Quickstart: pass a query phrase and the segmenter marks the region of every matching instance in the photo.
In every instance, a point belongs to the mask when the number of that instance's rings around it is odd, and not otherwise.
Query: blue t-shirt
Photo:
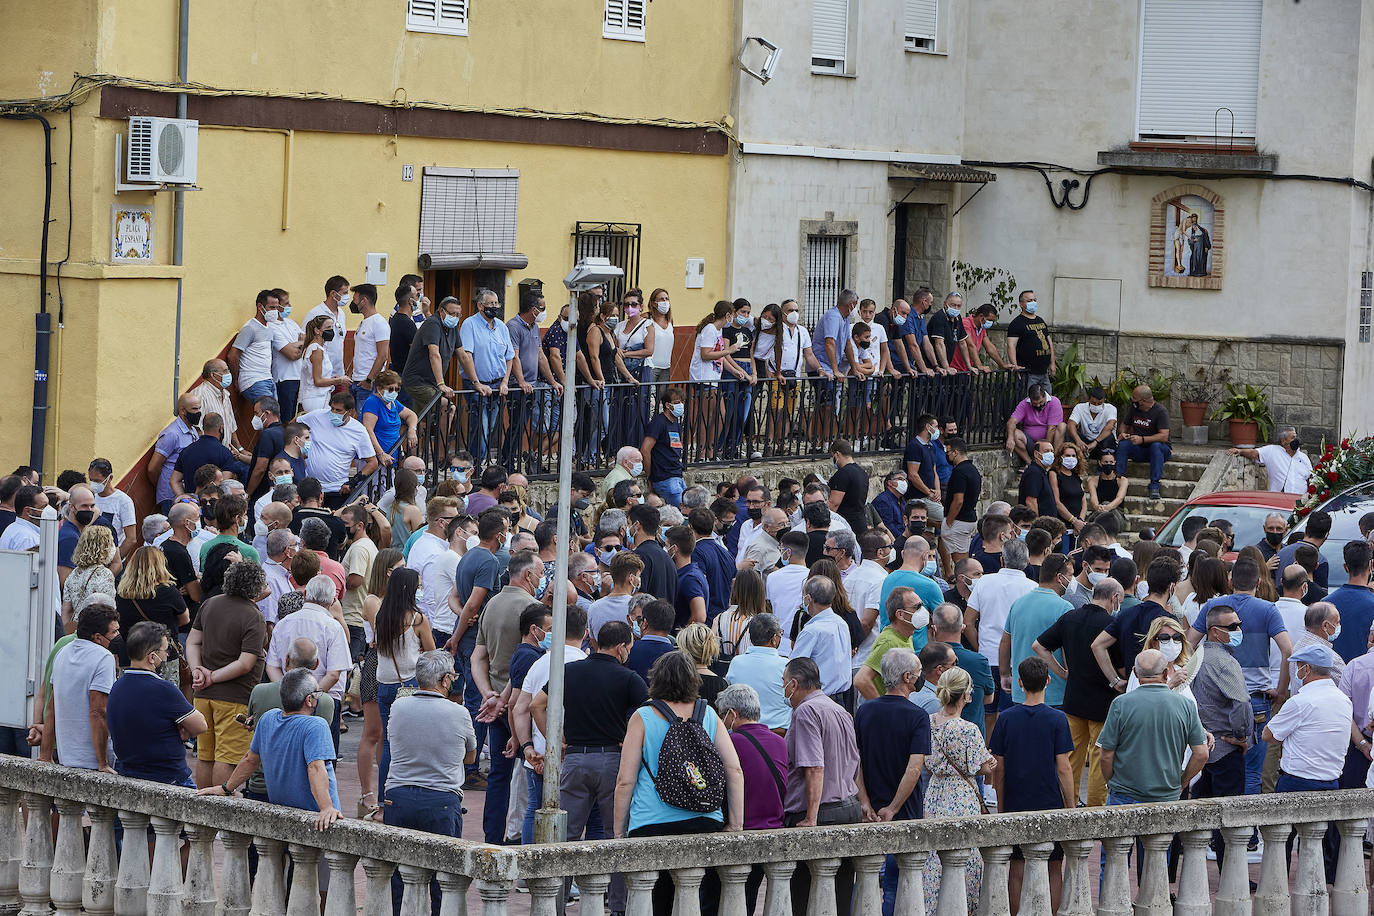
[[[627,667],[636,672],[647,684],[649,670],[654,662],[661,656],[675,650],[676,646],[673,641],[665,637],[654,635],[647,635],[635,641],[627,660]]]
[[[854,726],[865,788],[874,811],[886,807],[891,803],[901,782],[911,755],[929,755],[931,751],[931,730],[928,712],[904,697],[886,694],[861,705],[854,716]],[[923,815],[919,783],[894,816],[894,820],[920,819]]]
[[[1242,626],[1242,643],[1232,654],[1242,668],[1247,686],[1252,693],[1269,689],[1270,639],[1288,631],[1274,603],[1247,594],[1232,594],[1213,598],[1204,604],[1193,623],[1194,628],[1205,635],[1207,614],[1214,606],[1223,605],[1233,608],[1239,616]],[[1360,631],[1352,621],[1350,629],[1358,635]],[[1363,633],[1368,634],[1368,623]],[[1343,634],[1345,628],[1343,617]]]
[[[64,519],[59,525],[57,562],[60,566],[75,569],[73,558],[74,551],[79,538],[79,532],[75,524],[69,520]]]
[[[114,764],[116,771],[123,776],[174,785],[185,785],[192,775],[186,763],[185,750],[179,732],[179,723],[195,710],[177,687],[152,672],[129,669],[117,680],[109,692],[106,718],[116,757]]]
[[[913,437],[905,447],[903,459],[905,468],[907,464],[914,462],[919,464],[917,472],[920,479],[929,489],[934,490],[937,478],[936,452],[933,444],[924,442],[918,437]],[[913,497],[922,497],[914,488],[910,492]]]
[[[1341,635],[1331,643],[1335,650],[1347,664],[1367,652],[1366,637],[1374,621],[1374,591],[1367,587],[1344,584],[1333,591],[1324,599],[1339,608],[1341,623]]]
[[[1036,639],[1049,628],[1065,613],[1072,610],[1072,605],[1049,588],[1039,587],[1015,600],[1010,607],[1004,630],[1010,638],[1013,702],[1024,703],[1024,692],[1015,673],[1020,662],[1034,655],[1032,646]],[[1066,682],[1051,670],[1044,702],[1053,707],[1063,706]],[[1064,659],[1061,651],[1054,654],[1062,666]]]
[[[928,333],[927,326],[924,318],[916,313],[914,307],[909,313],[902,331],[903,335],[909,334],[914,335],[916,343],[919,346]]]
[[[386,452],[390,452],[398,440],[401,423],[400,415],[403,407],[398,400],[390,406],[376,394],[371,394],[363,405],[363,415],[371,414],[377,417],[374,431],[378,442]]]
[[[990,662],[979,652],[968,649],[958,643],[947,643],[954,651],[956,658],[956,665],[970,675],[972,685],[969,702],[965,707],[961,717],[977,726],[981,735],[985,735],[984,698],[996,692],[996,685],[992,678]]]
[[[259,755],[271,803],[312,811],[320,810],[309,786],[308,765],[317,760],[325,761],[332,804],[336,808],[340,807],[334,770],[335,754],[329,723],[317,716],[301,714],[286,715],[279,709],[272,709],[263,714],[256,722],[250,750]]]
[[[700,568],[707,581],[707,612],[708,622],[712,621],[728,607],[736,570],[734,563],[724,549],[711,538],[698,540],[694,548],[692,557],[694,564]]]
[[[512,654],[509,669],[509,684],[514,689],[520,689],[528,672],[535,662],[546,653],[540,648],[521,641]]]
[[[938,585],[930,578],[920,573],[900,569],[885,576],[880,592],[879,603],[880,626],[884,628],[890,623],[886,609],[887,599],[895,587],[909,587],[914,589],[927,611],[932,613],[944,600],[943,594]]]
[[[989,742],[989,749],[993,754],[1004,758],[1003,793],[999,800],[999,812],[1010,812],[1063,809],[1063,799],[1058,776],[1057,755],[1071,753],[1074,749],[1067,718],[1062,712],[1044,704],[1033,706],[1016,705],[999,715]]]
[[[674,630],[679,629],[692,622],[691,611],[691,601],[697,597],[703,598],[707,606],[709,618],[710,590],[706,576],[696,563],[692,562],[678,570],[677,589],[675,600],[675,617]]]
[[[460,604],[465,605],[475,588],[480,587],[487,589],[487,601],[501,590],[502,564],[498,557],[489,550],[479,545],[468,550],[459,561],[455,575],[455,587]],[[460,641],[460,649],[469,653],[475,646],[477,627],[473,625],[466,629]]]
[[[948,483],[953,470],[952,466],[948,460],[943,442],[939,440],[933,442],[935,455],[936,471],[942,486]]]
[[[298,483],[309,476],[306,466],[306,462],[304,458],[296,458],[283,451],[279,451],[273,458],[280,458],[286,460],[291,466],[294,479]]]
[[[650,457],[650,482],[653,483],[682,476],[682,466],[683,444],[681,424],[675,420],[671,420],[660,411],[649,423],[645,433],[646,438],[651,438],[655,440]]]
[[[403,557],[407,560],[414,545],[427,530],[427,527],[421,527],[411,534],[407,539],[403,547]]]
[[[824,342],[828,339],[834,340],[836,362],[847,371],[846,347],[851,337],[851,326],[845,316],[841,315],[838,306],[833,306],[818,320],[813,337],[813,353],[821,367],[834,371],[836,367],[830,365]]]

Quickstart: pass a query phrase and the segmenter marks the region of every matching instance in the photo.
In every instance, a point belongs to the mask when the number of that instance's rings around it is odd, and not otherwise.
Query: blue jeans
[[[675,507],[681,507],[681,497],[686,488],[685,481],[681,476],[652,482],[651,486],[654,492],[661,496],[667,503]]]
[[[0,754],[23,757],[32,757],[32,749],[27,743],[27,730],[23,728],[11,727],[0,727]]]
[[[897,891],[900,871],[895,855],[887,854],[881,870],[882,910],[883,916],[893,916],[895,909],[895,899]]]
[[[454,793],[406,785],[393,787],[385,815],[385,823],[389,826],[404,827],[442,836],[457,837],[461,835],[461,797]],[[393,913],[399,914],[403,895],[403,882],[398,869],[391,878]],[[432,878],[430,884],[431,914],[436,916],[440,913],[441,895],[437,878]]]
[[[1245,751],[1245,795],[1261,794],[1261,777],[1268,744],[1262,739],[1261,734],[1270,717],[1271,709],[1267,696],[1251,697],[1250,703],[1255,716],[1264,718],[1257,722],[1255,739],[1251,747]]]
[[[469,407],[469,450],[479,468],[488,463],[488,442],[496,423],[500,408],[500,399],[496,392],[500,379],[489,382],[494,392],[485,398],[472,391]]]
[[[385,801],[385,787],[390,761],[389,740],[387,734],[390,710],[402,686],[417,686],[417,682],[412,678],[402,684],[394,684],[378,683],[377,700],[383,735],[381,753],[378,768],[378,784],[377,796],[379,805]]]
[[[753,398],[753,386],[745,381],[736,379],[723,381],[722,391],[725,402],[725,422],[724,427],[718,439],[718,447],[732,449],[738,446],[747,431],[747,420]]]
[[[527,781],[528,799],[524,820],[522,824],[521,836],[522,844],[529,845],[533,843],[534,834],[535,814],[542,805],[543,785],[543,776],[526,767],[522,763],[521,768]]]
[[[271,379],[264,379],[253,384],[241,392],[244,399],[250,404],[254,404],[263,397],[271,397],[275,399],[277,395],[276,383]]]
[[[281,410],[281,417],[283,422],[288,422],[295,416],[300,384],[299,378],[292,380],[280,380],[276,382],[277,395]]]
[[[1126,475],[1128,460],[1149,461],[1150,473],[1150,485],[1157,485],[1162,477],[1164,463],[1171,455],[1171,446],[1166,442],[1155,442],[1145,446],[1140,446],[1125,441],[1118,446],[1116,453],[1117,474],[1122,476]]]
[[[471,656],[476,644],[476,627],[470,627],[459,641],[455,664],[463,680],[463,702],[472,719],[480,758],[480,749],[487,741],[488,723],[477,721],[482,701],[482,696],[475,683],[472,673]],[[479,761],[475,761],[464,768],[469,776],[479,773]]]
[[[361,418],[363,406],[367,400],[373,393],[373,389],[362,385],[355,381],[350,381],[349,391],[355,401],[357,413]]]
[[[484,805],[483,822],[484,839],[491,845],[501,845],[505,838],[505,826],[508,810],[511,779],[516,761],[504,755],[505,747],[511,736],[508,718],[503,715],[487,725],[490,761],[490,768]]]

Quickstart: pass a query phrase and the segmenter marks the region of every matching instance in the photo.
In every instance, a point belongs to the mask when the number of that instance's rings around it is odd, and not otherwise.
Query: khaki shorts
[[[944,510],[941,502],[936,500],[924,499],[921,501],[926,505],[927,512],[928,526],[936,526],[943,522],[944,518]]]
[[[977,528],[977,522],[956,521],[944,523],[941,528],[941,536],[949,552],[953,553],[968,554],[972,538]]]
[[[237,765],[249,751],[253,732],[234,718],[238,715],[247,713],[247,705],[196,697],[193,704],[206,720],[209,728],[197,738],[197,758],[202,761]]]

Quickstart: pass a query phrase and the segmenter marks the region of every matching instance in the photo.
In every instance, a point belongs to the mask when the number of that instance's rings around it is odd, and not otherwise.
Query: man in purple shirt
[[[1007,436],[1005,446],[1009,452],[1015,451],[1027,465],[1031,461],[1028,449],[1029,445],[1040,440],[1047,440],[1053,445],[1056,453],[1064,440],[1065,428],[1064,416],[1061,402],[1041,385],[1030,385],[1027,397],[1020,402],[1006,424]]]
[[[197,428],[201,421],[201,403],[199,395],[193,391],[180,395],[177,404],[177,417],[159,435],[146,469],[148,479],[156,488],[155,496],[162,514],[166,514],[174,497],[170,482],[172,474],[181,451],[198,437]]]
[[[1352,701],[1352,719],[1351,740],[1340,782],[1340,788],[1364,788],[1371,757],[1371,735],[1374,731],[1371,725],[1374,709],[1370,704],[1371,692],[1374,688],[1374,652],[1355,657],[1347,664],[1338,684],[1340,690]],[[1374,642],[1374,635],[1367,634],[1367,642]]]

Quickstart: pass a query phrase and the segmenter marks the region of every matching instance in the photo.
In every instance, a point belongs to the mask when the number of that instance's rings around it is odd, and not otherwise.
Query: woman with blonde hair
[[[158,547],[142,546],[133,553],[119,583],[116,595],[116,608],[119,614],[121,631],[127,635],[138,622],[149,621],[164,625],[170,635],[168,657],[163,674],[164,678],[174,683],[180,684],[180,659],[178,631],[189,626],[190,616],[186,603],[166,565],[164,554]],[[118,645],[121,665],[129,665],[122,641]]]
[[[76,632],[76,611],[89,595],[99,592],[115,597],[116,593],[114,576],[108,566],[115,561],[117,555],[113,537],[109,529],[93,523],[82,532],[74,548],[72,558],[73,568],[62,587],[62,618],[66,633]]]
[[[714,703],[715,698],[727,685],[724,679],[712,670],[712,666],[720,656],[721,644],[715,632],[705,624],[692,623],[682,629],[676,638],[677,647],[687,655],[694,662],[701,680],[698,695],[709,703]]]
[[[722,658],[727,660],[746,651],[750,645],[747,633],[748,625],[753,617],[767,610],[764,581],[760,573],[751,568],[737,572],[732,588],[731,598],[733,603],[725,612],[717,616],[712,626],[720,640]]]
[[[961,668],[952,668],[940,676],[935,693],[942,707],[931,717],[931,754],[926,760],[931,776],[925,797],[925,817],[970,816],[987,812],[975,781],[978,776],[990,776],[996,766],[996,759],[988,750],[977,726],[962,718],[963,709],[971,699],[972,683],[969,674]],[[977,849],[972,849],[966,870],[966,887],[968,912],[975,912],[980,894],[983,868],[982,856]],[[923,885],[926,900],[938,900],[942,867],[938,855],[931,851],[923,870]]]
[[[1190,689],[1190,684],[1200,668],[1202,660],[1202,652],[1194,653],[1188,644],[1187,635],[1187,625],[1171,616],[1155,618],[1143,636],[1142,650],[1155,649],[1161,652],[1166,660],[1166,683],[1170,689],[1197,705]],[[1127,692],[1134,690],[1140,685],[1133,669],[1128,680]]]

